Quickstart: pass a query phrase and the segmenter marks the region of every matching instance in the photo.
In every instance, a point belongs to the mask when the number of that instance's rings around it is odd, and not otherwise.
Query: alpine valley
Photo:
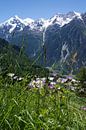
[[[23,46],[25,49],[26,54],[32,59],[37,59],[38,57],[37,63],[40,64],[44,64],[44,66],[49,67],[53,67],[53,68],[63,72],[70,72],[72,73],[77,72],[80,67],[85,66],[86,66],[86,13],[82,14],[75,12],[70,12],[66,14],[62,14],[58,13],[49,19],[46,20],[42,18],[37,20],[29,19],[31,18],[22,19],[17,16],[12,17],[6,21],[0,24],[0,38],[2,38],[6,40],[11,44],[18,46],[20,48]]]
[[[58,13],[49,19],[46,20],[42,18],[37,20],[34,20],[30,18],[22,19],[17,16],[12,17],[0,24],[0,130],[86,130],[86,13],[82,14],[75,12],[70,12],[66,14],[60,14]],[[15,2],[12,1],[12,3],[8,0],[5,7],[5,10],[8,15],[9,15],[10,8],[15,11],[18,6],[18,10],[24,8],[24,12],[31,6],[31,10],[32,11],[34,6],[30,5],[38,5],[36,6],[41,8],[42,2],[33,0],[33,1],[21,1],[15,0]],[[3,17],[5,12],[1,11]],[[44,11],[44,12],[48,13],[41,9],[40,13]],[[3,0],[0,7],[4,7],[4,5],[2,6]],[[45,4],[49,1],[45,0]],[[22,2],[24,4],[22,7]],[[15,4],[16,3],[16,9],[14,3]],[[9,8],[9,11],[6,9]],[[36,10],[34,7],[34,11]],[[52,8],[49,9],[52,10]]]

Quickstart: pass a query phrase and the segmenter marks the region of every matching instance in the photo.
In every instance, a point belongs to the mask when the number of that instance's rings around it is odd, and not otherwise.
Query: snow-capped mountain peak
[[[78,19],[79,17],[82,21],[82,17],[80,13],[74,11],[75,14]]]
[[[66,14],[66,16],[70,18],[75,18],[76,17],[82,19],[81,14],[77,12],[73,11]]]
[[[16,14],[14,17],[12,17],[4,22],[0,24],[0,28],[2,28],[7,27],[7,28],[9,32],[10,33],[12,33],[17,27],[17,31],[21,31],[23,30],[25,26],[29,26],[31,30],[35,30],[34,29],[36,30],[43,31],[43,29],[48,27],[49,26],[54,24],[58,24],[60,27],[64,26],[64,25],[69,23],[70,22],[75,18],[78,18],[82,20],[81,14],[76,12],[70,12],[66,14],[64,14],[58,13],[49,19],[46,20],[46,19],[41,18],[37,20],[34,20],[30,18],[23,19],[19,18]]]
[[[15,16],[10,18],[4,22],[0,24],[1,25],[6,25],[15,24],[16,22],[16,24],[20,22],[21,23],[23,23],[23,20],[16,15]]]
[[[24,24],[23,20],[16,15],[15,16],[10,18],[4,22],[0,24],[0,27],[4,28],[8,28],[6,29],[10,32],[8,33],[12,33],[16,27],[18,30],[18,31],[22,31],[24,26]]]
[[[76,17],[82,19],[81,14],[76,12],[70,12],[66,14],[64,14],[58,13],[51,18],[50,19],[50,23],[52,24],[56,23],[56,24],[60,25],[60,27],[64,26],[64,25],[69,23],[70,22]]]

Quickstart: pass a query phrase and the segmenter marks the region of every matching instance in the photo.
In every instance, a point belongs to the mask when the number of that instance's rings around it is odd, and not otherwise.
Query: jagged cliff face
[[[46,44],[48,58],[48,60],[50,56],[51,57],[50,60],[52,60],[48,63],[52,63],[50,62],[57,60],[55,61],[60,61],[60,63],[65,64],[69,65],[68,66],[72,65],[76,67],[78,69],[80,66],[85,65],[86,65],[86,27],[84,21],[80,19],[76,19],[72,20],[69,24],[67,24],[61,28],[59,28],[55,27],[55,25],[48,28],[47,33],[46,43],[45,46]]]
[[[23,20],[16,16],[1,24],[0,25],[0,37],[1,37],[7,40],[11,43],[15,44],[19,46],[24,46],[26,51],[29,56],[29,57],[33,58],[37,57],[41,52],[42,54],[40,60],[42,64],[43,62],[43,55],[46,59],[46,66],[51,66],[53,65],[54,67],[62,70],[62,69],[70,71],[77,70],[82,66],[85,66],[86,64],[86,12],[85,14],[81,14],[74,12],[70,12],[66,14],[58,14],[47,20],[41,19],[35,21],[31,19],[25,19]]]

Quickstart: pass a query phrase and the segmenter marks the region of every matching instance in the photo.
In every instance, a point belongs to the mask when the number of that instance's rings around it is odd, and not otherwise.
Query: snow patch
[[[24,24],[27,26],[32,24],[33,22],[34,24],[34,20],[30,18],[27,18],[23,20]]]
[[[12,33],[15,28],[16,28],[16,24],[13,24],[9,31],[9,33]]]

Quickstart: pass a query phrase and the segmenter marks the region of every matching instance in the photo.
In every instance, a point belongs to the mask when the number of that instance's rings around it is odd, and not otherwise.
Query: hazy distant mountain
[[[46,65],[49,66],[53,65],[56,68],[60,69],[64,68],[70,71],[71,70],[75,68],[75,70],[79,70],[77,69],[86,64],[86,20],[86,13],[82,14],[75,12],[70,12],[66,14],[59,14],[59,13],[55,15],[51,18],[46,20],[41,18],[41,19],[35,20],[28,18],[24,19],[20,19],[18,16],[15,16],[11,18],[3,23],[0,24],[0,37],[5,39],[11,43],[18,45],[20,48],[20,46],[24,46],[27,53],[31,58],[37,57],[40,53],[43,53],[43,49],[45,49],[46,56],[47,60]],[[42,63],[42,58],[43,60],[42,56],[40,60]]]

